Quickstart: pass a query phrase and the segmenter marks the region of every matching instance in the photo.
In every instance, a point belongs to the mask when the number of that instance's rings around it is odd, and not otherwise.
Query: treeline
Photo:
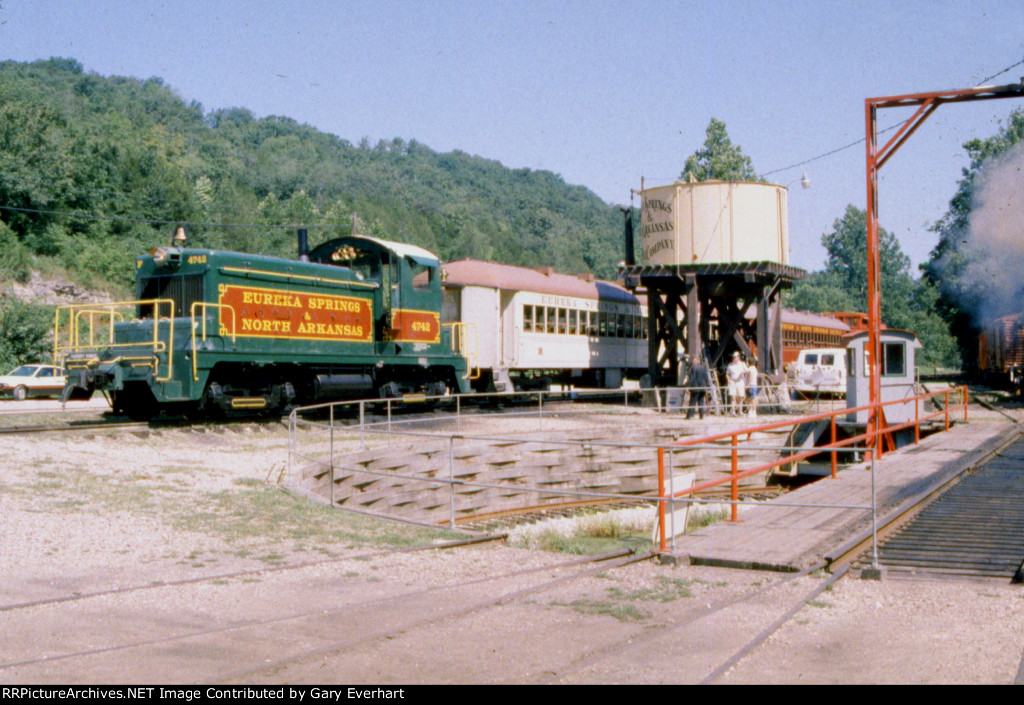
[[[55,263],[83,281],[129,291],[134,256],[167,240],[175,222],[187,222],[194,242],[202,246],[294,257],[294,227],[310,227],[313,242],[351,232],[353,214],[358,214],[363,233],[424,246],[446,260],[471,257],[527,266],[557,265],[559,269],[612,277],[622,254],[620,213],[584,187],[566,184],[560,176],[546,171],[506,168],[498,162],[460,152],[438,153],[412,139],[353,143],[282,116],[257,118],[245,107],[205,111],[199,103],[184,101],[158,78],[104,77],[88,72],[74,59],[53,59],[28,63],[0,62],[0,274],[22,280],[31,268]]]

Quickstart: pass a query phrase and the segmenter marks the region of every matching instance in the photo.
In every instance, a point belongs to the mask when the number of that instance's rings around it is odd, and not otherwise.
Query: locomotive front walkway
[[[869,462],[842,469],[836,480],[825,478],[775,500],[788,506],[769,502],[741,513],[739,523],[722,522],[678,538],[666,559],[695,564],[788,571],[800,571],[819,563],[858,533],[871,528],[871,509],[846,509],[788,505],[837,505],[870,507],[872,494],[871,466]],[[885,455],[875,463],[877,514],[880,520],[984,459],[1019,435],[1022,427],[1005,420],[983,419],[957,424],[947,432],[936,433],[913,445]]]

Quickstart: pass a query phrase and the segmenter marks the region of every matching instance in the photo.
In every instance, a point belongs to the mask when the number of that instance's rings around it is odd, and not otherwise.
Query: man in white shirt
[[[747,372],[747,367],[742,360],[739,351],[733,353],[732,360],[728,366],[726,372],[730,410],[730,415],[735,416],[741,415]]]

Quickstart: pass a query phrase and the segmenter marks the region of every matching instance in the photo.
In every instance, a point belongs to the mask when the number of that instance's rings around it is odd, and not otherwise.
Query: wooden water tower
[[[749,358],[756,354],[759,372],[774,376],[783,372],[780,293],[807,275],[803,270],[788,266],[787,188],[770,184],[711,181],[641,189],[642,263],[627,261],[620,273],[629,289],[646,289],[649,317],[648,371],[653,385],[681,384],[681,355],[704,359],[711,369],[725,363],[726,355],[736,349]]]

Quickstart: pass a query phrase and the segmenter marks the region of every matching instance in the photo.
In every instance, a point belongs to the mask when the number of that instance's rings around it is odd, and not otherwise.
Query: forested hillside
[[[196,102],[187,103],[158,78],[104,77],[88,72],[74,59],[53,59],[30,63],[0,62],[0,276],[23,279],[31,267],[59,265],[81,278],[128,292],[134,256],[167,240],[175,222],[186,222],[196,245],[294,256],[294,228],[308,226],[312,242],[351,231],[352,215],[357,213],[364,233],[419,244],[447,260],[472,257],[528,266],[555,265],[561,270],[613,276],[622,254],[620,213],[583,186],[572,186],[552,172],[505,168],[500,163],[460,152],[438,153],[413,140],[354,144],[283,116],[257,118],[245,108],[206,110]]]

